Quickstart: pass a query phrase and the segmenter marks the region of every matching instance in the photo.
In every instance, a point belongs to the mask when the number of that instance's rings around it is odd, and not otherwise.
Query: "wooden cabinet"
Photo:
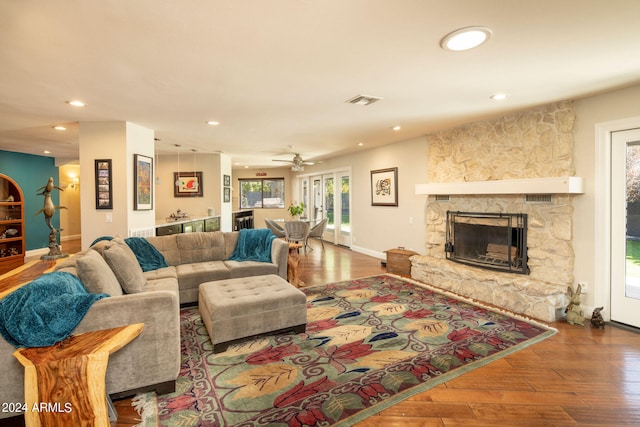
[[[386,251],[386,267],[388,273],[396,274],[406,276],[411,276],[411,264],[410,257],[418,254],[416,252],[399,247],[400,248],[392,249]]]
[[[24,199],[22,190],[13,179],[0,173],[0,275],[24,264],[25,242],[24,213]]]
[[[178,223],[171,224],[159,225],[156,228],[156,236],[160,236],[183,233],[200,232],[207,231],[205,232],[220,231],[220,219],[219,215],[214,217],[209,217],[191,220],[185,220]]]
[[[213,218],[205,219],[205,231],[207,232],[220,231],[220,217],[211,217]]]
[[[205,220],[197,220],[195,221],[188,222],[183,224],[183,233],[198,232],[206,231],[204,229]]]
[[[156,228],[156,236],[162,236],[182,233],[182,224],[177,224],[173,225],[167,225],[159,227]]]

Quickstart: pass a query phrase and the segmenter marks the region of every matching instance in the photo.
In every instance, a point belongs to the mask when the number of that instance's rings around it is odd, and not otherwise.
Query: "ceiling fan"
[[[280,162],[285,162],[293,164],[291,170],[294,171],[303,171],[304,169],[304,165],[312,165],[315,163],[313,162],[305,161],[300,155],[299,153],[295,153],[295,154],[292,160],[279,160],[273,159],[273,161]]]

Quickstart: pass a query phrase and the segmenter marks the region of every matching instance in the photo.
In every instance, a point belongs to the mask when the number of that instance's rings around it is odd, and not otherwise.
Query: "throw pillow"
[[[98,242],[93,244],[90,248],[96,250],[101,256],[104,250],[104,249],[110,241],[108,240],[101,240]]]
[[[118,296],[123,294],[122,288],[117,278],[110,267],[103,258],[96,250],[91,249],[84,255],[77,259],[76,266],[78,276],[90,293],[95,293],[100,294],[105,293],[111,296]]]
[[[133,252],[121,238],[115,238],[104,247],[103,256],[105,260],[110,267],[117,278],[124,292],[128,294],[137,293],[141,292],[146,283],[146,279],[140,266]]]

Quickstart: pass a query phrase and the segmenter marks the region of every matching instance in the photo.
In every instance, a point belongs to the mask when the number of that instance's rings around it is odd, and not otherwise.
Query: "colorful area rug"
[[[225,353],[213,354],[210,340],[196,307],[181,310],[182,344],[182,366],[175,393],[157,397],[157,421],[160,426],[276,426],[351,425],[409,397],[551,336],[556,331],[541,324],[495,311],[430,289],[419,283],[389,275],[381,275],[361,279],[303,289],[308,299],[308,325],[306,334],[286,334],[252,339],[232,346]],[[141,397],[136,401],[143,407],[146,398]]]

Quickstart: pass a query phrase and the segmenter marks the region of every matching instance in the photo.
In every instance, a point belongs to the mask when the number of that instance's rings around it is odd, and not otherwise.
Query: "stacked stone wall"
[[[549,203],[526,203],[524,194],[502,195],[451,195],[450,201],[436,201],[434,196],[428,196],[426,210],[426,254],[415,258],[412,267],[412,277],[456,292],[502,306],[511,310],[550,320],[548,313],[555,312],[563,301],[562,295],[568,286],[573,284],[573,195],[553,194]],[[574,176],[572,129],[575,117],[571,101],[546,106],[488,121],[484,121],[428,135],[428,181],[437,183]],[[446,210],[470,212],[526,213],[528,217],[528,265],[531,271],[529,276],[483,270],[445,260]],[[554,307],[540,308],[537,295],[543,286],[548,286],[548,293],[543,292],[544,298]],[[533,300],[518,295],[533,290]],[[477,273],[478,280],[473,281],[473,272]],[[556,189],[548,188],[551,195]]]

